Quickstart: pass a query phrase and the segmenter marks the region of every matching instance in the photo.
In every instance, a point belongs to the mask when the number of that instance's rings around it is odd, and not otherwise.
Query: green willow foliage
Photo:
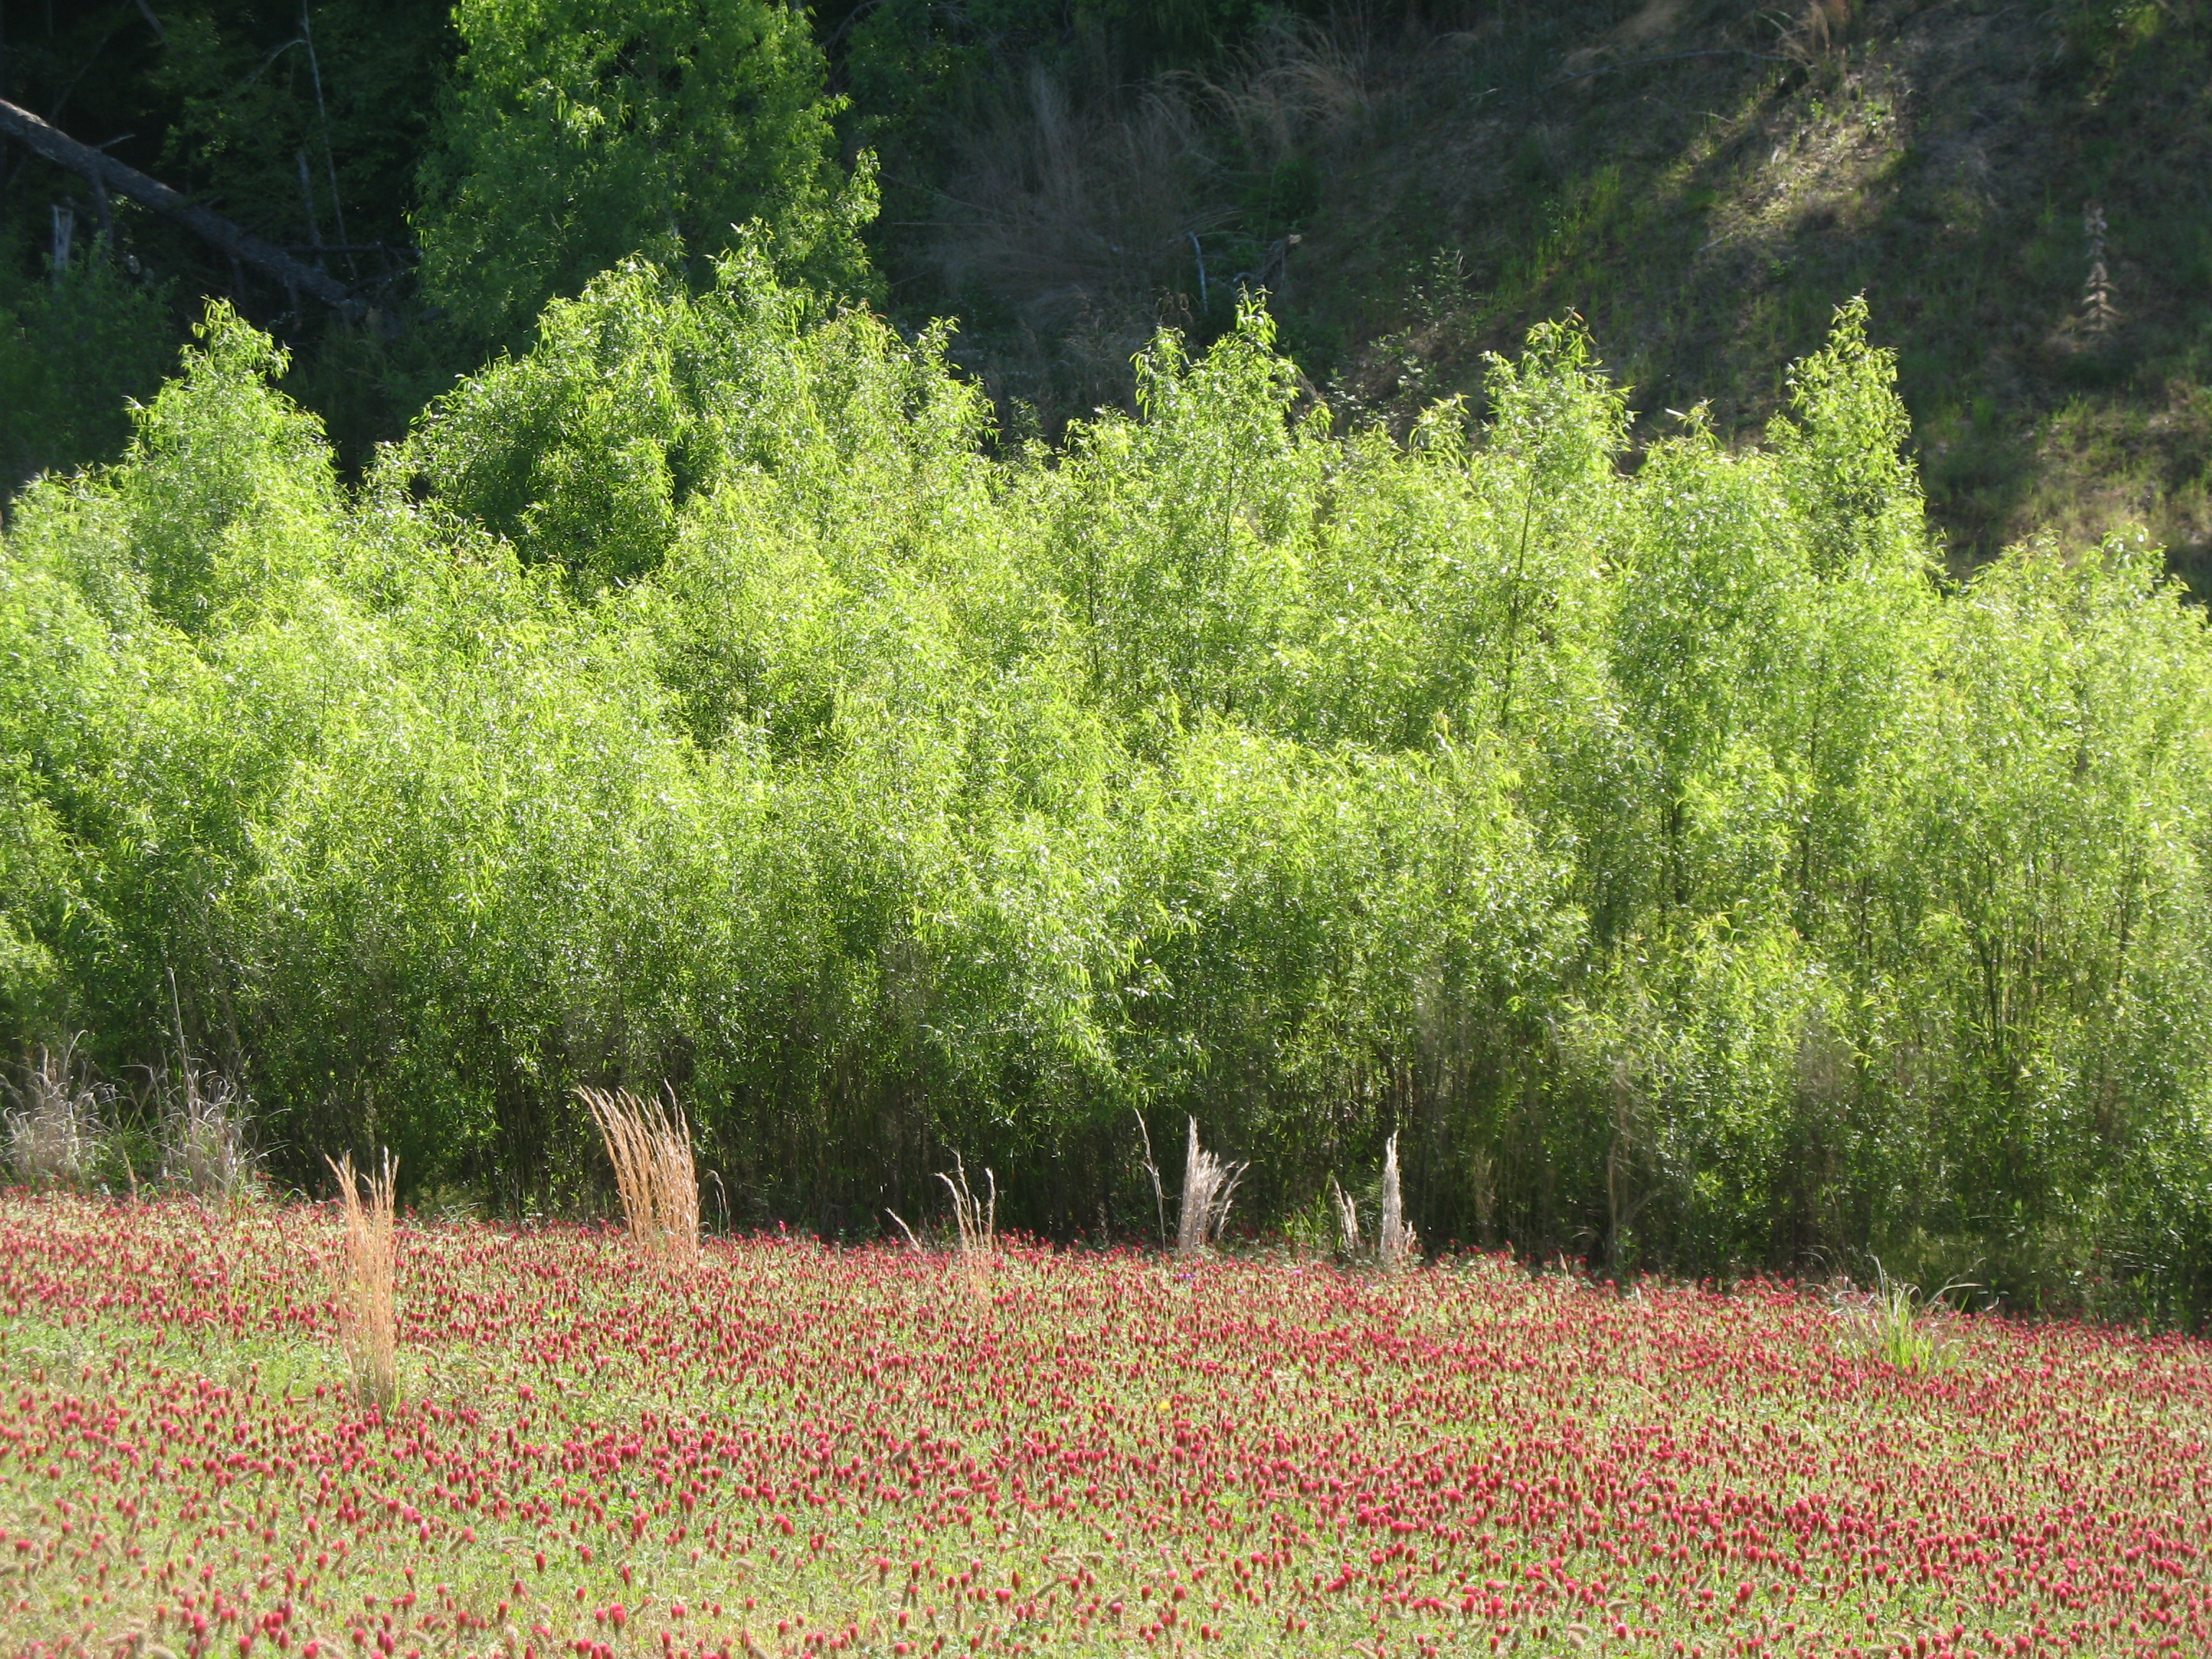
[[[550,296],[574,296],[597,271],[642,248],[665,263],[712,259],[757,222],[787,271],[852,293],[872,285],[858,231],[875,213],[874,161],[867,156],[850,176],[836,164],[832,119],[842,105],[825,93],[826,65],[803,9],[762,0],[459,0],[452,16],[463,48],[420,178],[423,204],[416,216],[426,289],[465,334],[497,343],[519,339]]]
[[[1284,1218],[1369,1170],[1397,1131],[1423,1234],[1697,1272],[1882,1259],[1898,1271],[1967,1270],[2015,1296],[2200,1321],[2212,1303],[2212,1007],[2205,866],[2212,660],[2203,623],[2142,549],[2019,550],[1960,587],[1936,574],[1887,358],[1848,309],[1763,448],[1728,449],[1695,418],[1624,470],[1625,402],[1572,328],[1547,327],[1492,374],[1483,422],[1442,405],[1403,444],[1306,409],[1259,313],[1196,361],[1164,337],[1143,362],[1141,416],[1103,414],[1054,452],[994,448],[983,402],[925,338],[782,289],[741,253],[703,295],[635,265],[550,308],[538,344],[441,399],[358,493],[341,489],[313,422],[270,388],[281,354],[220,308],[114,469],[38,484],[18,501],[0,564],[0,1014],[16,1039],[87,1026],[118,1067],[155,1043],[171,1012],[248,1075],[283,1165],[305,1179],[322,1151],[390,1144],[419,1179],[540,1203],[588,1178],[573,1083],[674,1079],[734,1219],[781,1214],[849,1231],[921,1206],[952,1149],[996,1165],[1015,1218],[1059,1231],[1152,1224],[1132,1111],[1255,1163],[1248,1212]]]

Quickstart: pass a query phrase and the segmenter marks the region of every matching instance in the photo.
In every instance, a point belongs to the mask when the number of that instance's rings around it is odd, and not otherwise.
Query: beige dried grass
[[[254,1198],[262,1181],[261,1160],[247,1141],[247,1123],[252,1103],[235,1080],[212,1067],[204,1066],[180,1048],[178,1072],[173,1076],[165,1068],[155,1077],[154,1089],[160,1103],[161,1178],[174,1189],[236,1206]]]
[[[973,1294],[988,1297],[996,1262],[995,1215],[996,1194],[994,1172],[987,1167],[987,1194],[977,1194],[970,1188],[960,1156],[955,1153],[956,1175],[938,1174],[938,1178],[945,1183],[952,1200],[962,1273]]]
[[[1312,21],[1282,18],[1262,26],[1243,49],[1231,56],[1219,76],[1201,82],[1205,101],[1232,125],[1249,151],[1272,163],[1287,157],[1311,137],[1339,131],[1364,116],[1371,103],[1363,64],[1364,48],[1352,35]]]
[[[1179,1212],[1176,1253],[1180,1258],[1195,1258],[1222,1235],[1236,1188],[1248,1165],[1228,1164],[1200,1146],[1194,1116],[1189,1119],[1186,1161]]]
[[[1152,331],[1155,295],[1190,265],[1189,235],[1210,229],[1224,218],[1224,209],[1207,202],[1200,115],[1191,88],[1162,83],[1131,97],[1109,82],[1066,82],[1036,65],[961,143],[958,169],[941,198],[933,252],[949,288],[957,292],[975,287],[1012,301],[1029,327],[1063,331],[1084,318],[1112,318],[1118,330],[1140,343]]]
[[[338,1181],[343,1218],[343,1279],[338,1299],[341,1341],[347,1357],[356,1398],[363,1403],[390,1409],[399,1399],[396,1304],[395,1158],[386,1150],[380,1174],[358,1179],[349,1152],[339,1161],[326,1160]],[[360,1188],[367,1185],[366,1204]]]
[[[1783,32],[1778,43],[1782,54],[1807,69],[1814,67],[1839,49],[1848,33],[1855,9],[1853,0],[1808,0],[1797,16]]]
[[[75,1036],[57,1053],[43,1046],[16,1079],[4,1080],[7,1091],[21,1109],[6,1115],[9,1160],[16,1179],[34,1188],[88,1189],[97,1182],[99,1166],[108,1153],[109,1138],[102,1118],[106,1089],[94,1081],[89,1066],[76,1056]]]
[[[585,1086],[575,1091],[591,1111],[605,1141],[633,1242],[644,1255],[655,1261],[687,1264],[696,1259],[699,1234],[698,1186],[688,1125],[670,1090],[649,1104],[625,1089],[606,1091]]]
[[[1010,80],[958,142],[953,176],[938,198],[932,247],[944,280],[954,293],[977,288],[1012,302],[1027,330],[1063,337],[1063,349],[1112,364],[1115,379],[1127,380],[1128,357],[1174,310],[1174,295],[1194,296],[1206,285],[1197,240],[1237,221],[1244,169],[1273,166],[1358,117],[1370,104],[1357,44],[1314,23],[1284,21],[1267,26],[1209,76],[1171,72],[1131,88],[1103,58],[1082,61],[1060,76],[1035,63],[1018,81]]]
[[[1395,1132],[1387,1142],[1382,1176],[1381,1212],[1377,1241],[1378,1262],[1384,1273],[1396,1272],[1412,1265],[1419,1257],[1419,1245],[1417,1232],[1404,1218],[1396,1135]]]
[[[1343,1191],[1332,1175],[1331,1189],[1338,1227],[1340,1249],[1345,1258],[1356,1261],[1362,1252],[1363,1243],[1355,1200]]]

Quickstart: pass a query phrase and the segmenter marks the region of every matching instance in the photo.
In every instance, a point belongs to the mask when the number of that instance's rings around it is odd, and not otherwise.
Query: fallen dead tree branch
[[[49,161],[82,174],[99,190],[131,199],[176,222],[228,254],[270,275],[289,289],[307,293],[349,317],[361,313],[363,301],[326,272],[302,262],[157,180],[71,137],[33,113],[0,99],[0,135],[12,138]]]

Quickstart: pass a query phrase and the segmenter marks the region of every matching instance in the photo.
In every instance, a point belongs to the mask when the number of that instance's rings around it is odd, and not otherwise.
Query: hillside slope
[[[1535,320],[1579,311],[1650,428],[1701,399],[1724,431],[1755,429],[1784,395],[1784,365],[1816,343],[1838,302],[1866,292],[1877,337],[1897,347],[1931,505],[1961,562],[2045,530],[2072,544],[2140,524],[2191,574],[2212,560],[2212,20],[2198,0],[2044,6],[1969,0],[1828,0],[1789,14],[1729,0],[1559,7],[1498,4],[1382,27],[1279,28],[1213,69],[1117,88],[1102,70],[1028,67],[957,143],[941,178],[905,180],[907,219],[889,228],[884,255],[908,306],[966,314],[965,360],[1044,422],[1127,394],[1127,352],[1158,321],[1211,333],[1228,325],[1237,279],[1270,289],[1287,344],[1340,414],[1402,420],[1437,396],[1479,392],[1484,353],[1512,347]]]

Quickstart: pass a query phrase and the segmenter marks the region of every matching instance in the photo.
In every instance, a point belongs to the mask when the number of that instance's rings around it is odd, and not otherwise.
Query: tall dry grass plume
[[[1398,1137],[1394,1132],[1387,1143],[1382,1176],[1380,1218],[1377,1242],[1379,1264],[1384,1272],[1397,1272],[1411,1265],[1419,1258],[1419,1246],[1416,1231],[1404,1218],[1397,1146]]]
[[[950,1176],[939,1171],[938,1178],[946,1184],[953,1206],[962,1273],[972,1292],[981,1297],[988,1295],[996,1260],[995,1219],[995,1173],[987,1166],[987,1194],[976,1194],[970,1188],[960,1156],[955,1153],[956,1174]]]
[[[347,1357],[356,1397],[363,1403],[389,1409],[399,1398],[396,1304],[395,1183],[397,1159],[386,1150],[380,1173],[357,1179],[349,1153],[330,1165],[339,1184],[343,1219],[344,1278],[338,1298],[341,1340]],[[366,1204],[360,1188],[367,1186]]]
[[[102,1109],[111,1091],[94,1080],[89,1066],[78,1060],[75,1037],[58,1053],[44,1047],[4,1085],[19,1107],[6,1115],[9,1160],[16,1180],[35,1188],[87,1189],[94,1184],[109,1143]]]
[[[648,1104],[625,1089],[609,1091],[580,1086],[576,1092],[591,1111],[605,1140],[632,1239],[641,1252],[654,1261],[687,1264],[696,1259],[699,1234],[698,1187],[688,1123],[671,1091]]]
[[[1217,1241],[1223,1232],[1237,1185],[1248,1166],[1243,1164],[1229,1164],[1201,1148],[1194,1116],[1188,1121],[1186,1164],[1179,1211],[1176,1251],[1179,1257],[1192,1258],[1202,1253],[1210,1241]]]
[[[1854,0],[1809,0],[1795,20],[1783,30],[1778,43],[1782,54],[1804,67],[1812,68],[1830,57],[1844,44],[1853,20]]]
[[[1334,1213],[1337,1220],[1340,1251],[1348,1259],[1356,1259],[1362,1251],[1362,1239],[1355,1200],[1343,1191],[1332,1175],[1330,1181]]]
[[[250,1145],[246,1131],[252,1103],[234,1079],[180,1050],[179,1071],[173,1077],[165,1068],[155,1077],[154,1092],[160,1103],[161,1176],[171,1188],[234,1206],[256,1196],[262,1176],[260,1158]]]

